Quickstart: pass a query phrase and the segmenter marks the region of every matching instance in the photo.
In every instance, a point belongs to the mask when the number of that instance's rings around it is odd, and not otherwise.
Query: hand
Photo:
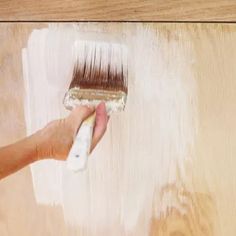
[[[53,158],[59,160],[65,160],[72,146],[74,138],[78,132],[79,128],[83,121],[95,112],[96,112],[96,118],[93,135],[91,147],[91,151],[93,150],[104,134],[106,130],[108,119],[104,102],[100,103],[95,110],[86,106],[79,106],[75,108],[67,118],[53,121],[51,122],[44,128],[37,133],[38,138],[36,147],[37,159]]]

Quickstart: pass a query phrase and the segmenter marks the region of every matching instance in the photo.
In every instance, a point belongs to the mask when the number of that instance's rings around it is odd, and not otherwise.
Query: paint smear
[[[128,100],[125,112],[113,115],[109,122],[109,126],[104,138],[94,151],[89,160],[87,170],[76,174],[66,169],[65,163],[51,160],[47,160],[35,163],[31,167],[35,194],[37,202],[41,204],[58,204],[63,207],[65,220],[68,224],[85,229],[88,235],[94,235],[98,232],[120,232],[118,235],[130,234],[148,236],[150,223],[152,217],[160,218],[165,216],[170,209],[174,208],[182,214],[187,213],[184,204],[179,204],[174,195],[169,191],[162,192],[166,186],[174,186],[181,192],[186,177],[185,164],[191,161],[191,155],[194,145],[197,126],[197,103],[194,78],[191,72],[192,66],[191,46],[186,35],[178,35],[178,31],[171,34],[164,30],[157,32],[152,28],[138,24],[122,24],[121,33],[129,48],[129,89]],[[28,134],[32,133],[52,120],[66,116],[68,113],[63,106],[62,101],[71,79],[72,61],[72,48],[74,41],[85,37],[87,29],[95,33],[105,31],[112,33],[115,25],[89,24],[65,24],[63,25],[51,25],[47,28],[33,31],[29,38],[27,48],[23,50],[23,64],[26,94],[25,105],[25,111]]]

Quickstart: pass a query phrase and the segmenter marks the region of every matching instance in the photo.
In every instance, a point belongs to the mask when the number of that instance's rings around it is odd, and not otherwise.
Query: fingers
[[[108,116],[106,112],[106,107],[104,101],[97,106],[96,111],[96,117],[91,147],[91,151],[92,151],[103,136],[106,130],[109,117]],[[74,108],[70,115],[69,116],[66,120],[73,131],[75,135],[76,133],[83,121],[91,115],[92,115],[95,109],[92,107],[83,106],[79,106],[75,108]]]
[[[105,103],[103,102],[99,104],[96,109],[96,118],[95,125],[94,129],[92,142],[91,147],[91,151],[92,151],[103,136],[106,130],[108,121],[108,116],[106,112],[106,110]]]
[[[93,107],[83,106],[78,106],[76,107],[75,107],[67,119],[68,122],[72,129],[73,129],[76,133],[79,128],[82,122],[91,115],[93,114],[94,110],[94,108]]]

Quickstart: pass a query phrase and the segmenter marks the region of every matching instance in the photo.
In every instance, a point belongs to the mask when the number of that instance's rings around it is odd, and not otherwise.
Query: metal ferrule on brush
[[[65,94],[64,101],[64,105],[67,109],[72,110],[75,106],[82,105],[92,106],[96,107],[101,101],[105,102],[108,115],[114,112],[115,112],[124,110],[126,102],[127,95],[125,92],[121,91],[110,91],[106,90],[90,89],[80,89],[79,87],[75,87],[71,89]]]

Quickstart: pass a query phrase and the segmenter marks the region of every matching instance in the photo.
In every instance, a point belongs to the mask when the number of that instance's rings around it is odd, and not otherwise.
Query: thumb
[[[67,119],[68,122],[71,127],[74,130],[75,134],[80,127],[83,121],[91,115],[92,115],[95,110],[94,107],[82,106],[78,106],[74,108],[71,113]]]

